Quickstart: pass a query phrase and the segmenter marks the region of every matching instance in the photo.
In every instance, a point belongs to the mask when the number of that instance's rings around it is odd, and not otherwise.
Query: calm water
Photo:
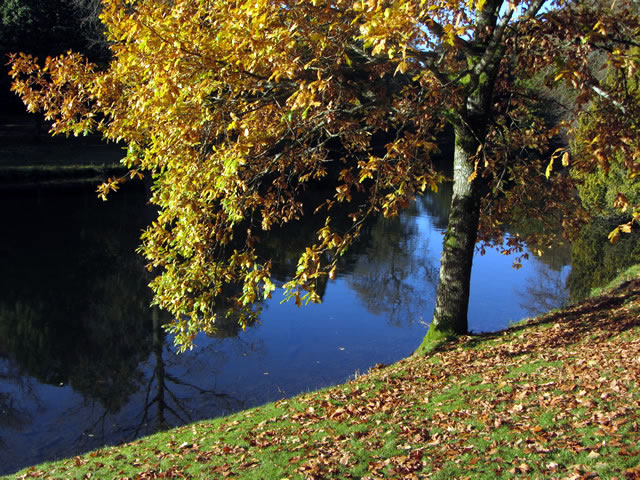
[[[150,295],[142,260],[134,253],[141,228],[154,217],[146,203],[143,188],[117,193],[105,204],[90,190],[39,190],[0,192],[0,268],[0,475],[9,473],[27,465],[70,455],[198,419],[216,416],[342,381],[367,370],[376,363],[392,363],[412,353],[425,334],[433,308],[442,235],[448,211],[448,192],[423,198],[397,220],[379,220],[371,224],[363,241],[346,260],[343,272],[326,286],[322,304],[298,308],[293,303],[281,304],[276,296],[265,307],[259,323],[242,332],[234,325],[223,325],[216,337],[198,336],[195,350],[177,356],[171,339],[161,332],[162,313],[149,309]],[[492,251],[475,259],[471,291],[470,326],[473,331],[492,331],[561,302],[565,295],[562,286],[568,270],[557,256],[526,262],[522,270],[511,269],[512,259]],[[274,238],[269,241],[278,252],[283,272],[295,256],[285,250],[287,244]]]

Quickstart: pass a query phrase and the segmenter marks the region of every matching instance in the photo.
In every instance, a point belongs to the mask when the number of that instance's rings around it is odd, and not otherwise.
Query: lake
[[[343,270],[324,287],[322,304],[297,308],[293,302],[281,304],[278,295],[265,304],[259,322],[242,331],[236,324],[222,323],[216,336],[197,336],[194,349],[178,356],[171,340],[160,328],[167,315],[149,307],[151,296],[143,260],[135,253],[140,231],[154,217],[143,186],[132,186],[116,194],[106,203],[97,199],[92,187],[0,190],[1,225],[0,250],[0,474],[7,474],[30,464],[76,454],[191,421],[218,416],[350,379],[379,363],[388,364],[412,354],[426,332],[434,304],[443,231],[446,225],[450,192],[447,188],[422,198],[396,219],[378,219],[368,226],[363,239],[344,261]],[[485,256],[476,255],[471,285],[470,328],[475,332],[500,330],[513,322],[560,304],[567,298],[563,283],[569,271],[561,254],[528,260],[519,271],[512,268],[513,259],[490,250]],[[284,239],[269,238],[270,247],[278,252],[279,271],[286,272],[295,256]]]

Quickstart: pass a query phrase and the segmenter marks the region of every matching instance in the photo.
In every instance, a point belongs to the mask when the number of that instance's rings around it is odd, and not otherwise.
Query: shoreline
[[[426,356],[413,356],[388,366],[378,366],[348,382],[314,392],[307,393],[223,417],[174,428],[115,447],[106,447],[67,459],[26,468],[7,478],[311,478],[377,478],[636,478],[640,473],[640,451],[637,446],[640,418],[640,367],[640,277],[637,265],[621,274],[622,285],[612,281],[609,291],[579,303],[529,319],[500,332],[459,337]]]
[[[117,164],[99,165],[35,166],[20,166],[0,167],[0,191],[10,191],[43,188],[55,188],[91,186],[96,187],[109,177],[125,175],[129,169]]]
[[[122,146],[105,143],[96,135],[84,137],[53,137],[48,134],[46,126],[33,115],[0,115],[0,191],[41,188],[75,187],[89,185],[98,185],[111,176],[122,176],[129,170],[120,163],[122,156]]]

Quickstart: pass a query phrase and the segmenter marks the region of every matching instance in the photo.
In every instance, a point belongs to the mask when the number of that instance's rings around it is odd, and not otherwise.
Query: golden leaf
[[[553,169],[553,163],[554,161],[553,156],[546,169],[545,174],[546,178],[549,179]]]
[[[399,63],[394,73],[395,74],[397,74],[399,71],[402,75],[403,74],[407,71],[408,67],[408,63],[404,61],[403,61]]]
[[[609,233],[608,238],[611,244],[615,244],[618,240],[620,235],[620,227],[618,227]]]

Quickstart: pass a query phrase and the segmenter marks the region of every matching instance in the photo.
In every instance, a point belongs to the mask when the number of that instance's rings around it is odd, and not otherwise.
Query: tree
[[[580,179],[581,183],[578,188],[578,193],[584,206],[592,215],[605,217],[625,215],[615,204],[626,204],[635,205],[640,203],[640,175],[628,175],[626,157],[636,155],[640,148],[640,138],[636,135],[625,135],[640,130],[640,119],[626,115],[626,106],[619,101],[599,95],[591,104],[579,121],[574,133],[572,148],[574,158],[580,161],[585,161],[590,164],[590,168],[572,173]],[[604,84],[612,83],[615,89],[625,93],[631,101],[626,103],[640,104],[640,71],[635,70],[621,77],[622,72],[613,69],[603,80]],[[617,135],[624,136],[625,149],[609,149],[608,144]],[[609,125],[609,131],[603,128],[600,122],[611,120],[611,115],[606,112],[613,107],[618,112],[616,123]],[[589,161],[595,157],[607,156],[607,162]],[[602,136],[603,129],[608,138],[598,140],[598,135]],[[594,140],[600,149],[593,151]],[[632,212],[627,211],[625,216],[630,218]]]
[[[103,32],[97,25],[103,26],[98,19],[98,8],[101,0],[0,0],[0,55],[3,67],[0,77],[0,111],[18,113],[24,109],[10,91],[10,80],[6,73],[7,56],[10,52],[21,51],[37,56],[58,55],[71,49],[83,52],[95,61],[108,59],[108,51]]]
[[[42,110],[53,122],[52,133],[79,134],[97,129],[106,139],[128,143],[125,162],[133,178],[147,173],[155,180],[151,200],[161,209],[157,219],[143,234],[141,251],[158,274],[152,283],[156,302],[176,316],[170,327],[185,346],[198,331],[215,329],[215,312],[223,298],[230,299],[228,309],[255,316],[255,301],[276,289],[271,277],[272,263],[258,254],[257,246],[265,232],[312,215],[321,218],[321,226],[300,256],[294,276],[281,286],[295,302],[318,301],[317,286],[334,275],[340,258],[358,236],[366,220],[379,214],[393,216],[428,188],[436,190],[445,177],[433,162],[438,137],[448,126],[454,130],[453,195],[441,265],[435,313],[423,348],[448,336],[466,332],[470,274],[476,242],[522,253],[524,240],[538,254],[554,237],[551,229],[505,240],[501,223],[530,214],[546,224],[559,220],[570,234],[582,216],[576,201],[574,178],[552,169],[570,163],[567,150],[546,156],[549,140],[558,132],[535,113],[539,100],[525,83],[536,72],[550,87],[561,82],[577,91],[571,114],[577,115],[596,96],[606,101],[610,118],[622,104],[630,116],[639,109],[619,84],[602,85],[588,60],[593,51],[604,51],[606,67],[620,73],[620,78],[637,68],[638,11],[629,7],[612,9],[573,0],[386,0],[285,0],[277,2],[266,0],[104,0],[102,17],[114,59],[105,70],[72,53],[45,61],[44,67],[27,55],[12,57],[14,88],[30,110]],[[638,173],[638,152],[630,152],[625,161],[629,172]],[[118,188],[121,179],[111,179],[100,188],[101,196]],[[621,138],[606,148],[625,150]],[[586,168],[591,160],[571,166]],[[607,154],[596,159],[606,165]],[[599,128],[609,132],[604,119]]]
[[[3,54],[17,49],[37,55],[58,54],[69,49],[80,49],[93,57],[99,57],[106,47],[98,17],[100,4],[100,0],[3,0],[0,5],[0,48]]]

